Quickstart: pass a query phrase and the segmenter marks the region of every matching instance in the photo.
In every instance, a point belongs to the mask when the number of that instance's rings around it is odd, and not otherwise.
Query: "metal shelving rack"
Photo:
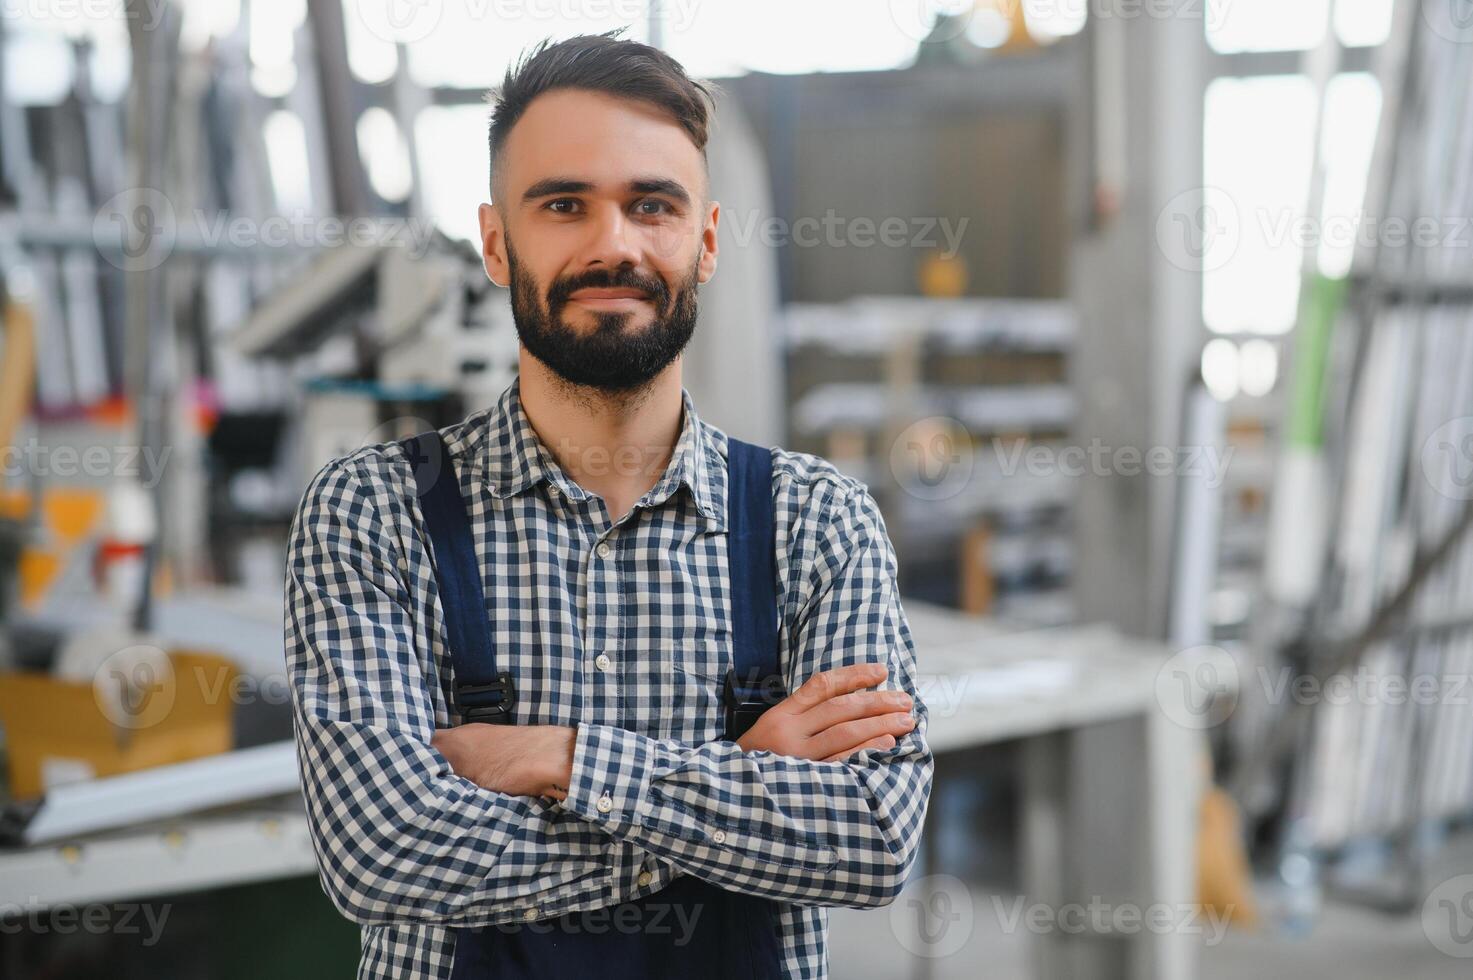
[[[1404,247],[1379,246],[1363,235],[1326,363],[1323,406],[1329,501],[1301,501],[1301,506],[1328,506],[1330,525],[1315,597],[1307,608],[1289,615],[1274,663],[1320,684],[1371,685],[1367,698],[1295,700],[1272,706],[1274,714],[1238,774],[1240,798],[1266,773],[1287,773],[1280,866],[1321,869],[1316,876],[1347,896],[1395,911],[1412,912],[1423,900],[1430,849],[1450,826],[1473,815],[1473,710],[1443,690],[1425,703],[1392,694],[1422,679],[1466,677],[1473,668],[1473,623],[1465,604],[1473,582],[1473,499],[1455,467],[1471,463],[1464,437],[1473,411],[1473,302],[1468,251],[1409,239]],[[1468,214],[1473,201],[1473,58],[1468,41],[1438,30],[1435,3],[1400,0],[1382,64],[1383,111],[1364,212],[1377,222]],[[1349,855],[1374,871],[1352,877],[1340,859]]]
[[[986,549],[978,561],[998,588],[993,614],[1022,621],[1062,622],[1073,618],[1066,595],[1072,552],[1069,530],[1072,481],[1058,471],[1033,477],[1020,462],[1028,449],[1063,439],[1074,424],[1074,394],[1066,379],[1076,326],[1071,306],[1064,300],[896,297],[858,297],[840,304],[791,304],[785,313],[790,377],[798,381],[790,423],[795,446],[818,452],[869,484],[886,511],[891,535],[901,556],[943,554],[952,546]],[[968,477],[946,493],[939,475],[934,495],[903,468],[908,456],[891,450],[917,424],[936,423],[930,438],[948,439]],[[954,369],[938,375],[937,364],[961,354],[977,361],[959,377]]]

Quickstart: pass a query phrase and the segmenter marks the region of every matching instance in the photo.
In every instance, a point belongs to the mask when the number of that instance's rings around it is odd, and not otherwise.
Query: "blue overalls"
[[[594,912],[572,912],[541,921],[456,929],[452,980],[555,980],[590,976],[606,980],[766,980],[783,976],[776,901],[723,889],[684,873],[658,892]],[[728,547],[734,663],[724,680],[725,740],[735,740],[772,704],[786,696],[779,661],[771,451],[729,437]],[[405,441],[433,551],[436,577],[447,622],[448,650],[453,663],[455,702],[464,722],[514,723],[515,678],[495,668],[479,564],[474,552],[467,514],[447,451],[437,431],[429,431]]]

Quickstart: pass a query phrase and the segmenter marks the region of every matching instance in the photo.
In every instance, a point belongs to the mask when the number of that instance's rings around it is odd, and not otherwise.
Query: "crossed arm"
[[[894,586],[894,556],[868,492],[853,487],[836,503],[814,547],[807,601],[795,625],[790,683],[804,682],[787,701],[769,710],[741,741],[692,746],[608,726],[469,726],[435,732],[431,678],[416,655],[409,593],[398,576],[387,518],[404,503],[366,479],[352,460],[327,465],[313,478],[293,525],[287,581],[287,656],[303,785],[324,887],[340,912],[365,925],[417,920],[464,926],[496,922],[531,895],[551,914],[601,888],[599,833],[633,843],[695,876],[737,890],[802,904],[882,906],[896,895],[915,856],[931,784],[932,756],[924,740],[927,710],[917,696],[913,646]],[[886,701],[898,693],[910,704]]]
[[[872,662],[831,669],[812,676],[795,692],[768,711],[735,743],[745,752],[764,751],[816,761],[838,762],[866,749],[894,748],[897,738],[914,728],[913,698],[904,691],[866,691],[889,677],[886,665]],[[473,723],[437,731],[431,744],[448,758],[455,772],[485,788],[514,795],[529,795],[566,802],[577,748],[577,726],[537,725],[507,726]]]

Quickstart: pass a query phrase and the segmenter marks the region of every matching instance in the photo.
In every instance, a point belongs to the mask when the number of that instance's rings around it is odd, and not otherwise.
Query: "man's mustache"
[[[647,277],[632,270],[625,270],[619,273],[591,272],[559,280],[548,290],[548,307],[550,311],[556,311],[566,304],[574,292],[588,288],[627,288],[641,290],[654,301],[657,309],[663,311],[668,306],[669,289],[660,277]]]

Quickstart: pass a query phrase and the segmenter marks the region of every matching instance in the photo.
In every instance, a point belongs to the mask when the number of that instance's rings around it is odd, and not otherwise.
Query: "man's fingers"
[[[867,749],[892,749],[897,742],[893,736],[887,734],[876,737],[850,749],[836,753],[820,761],[831,762],[843,761],[852,755]]]
[[[887,734],[897,738],[914,728],[915,720],[909,712],[897,712],[843,723],[834,726],[813,737],[814,756],[825,758],[849,746],[853,746]]]
[[[913,699],[904,691],[885,690],[881,691],[857,691],[835,697],[802,713],[802,721],[807,727],[805,734],[815,734],[841,723],[888,713],[908,711],[913,707]]]
[[[786,699],[794,703],[799,711],[805,711],[832,698],[881,683],[888,677],[888,669],[884,663],[865,663],[836,668],[813,675]]]

